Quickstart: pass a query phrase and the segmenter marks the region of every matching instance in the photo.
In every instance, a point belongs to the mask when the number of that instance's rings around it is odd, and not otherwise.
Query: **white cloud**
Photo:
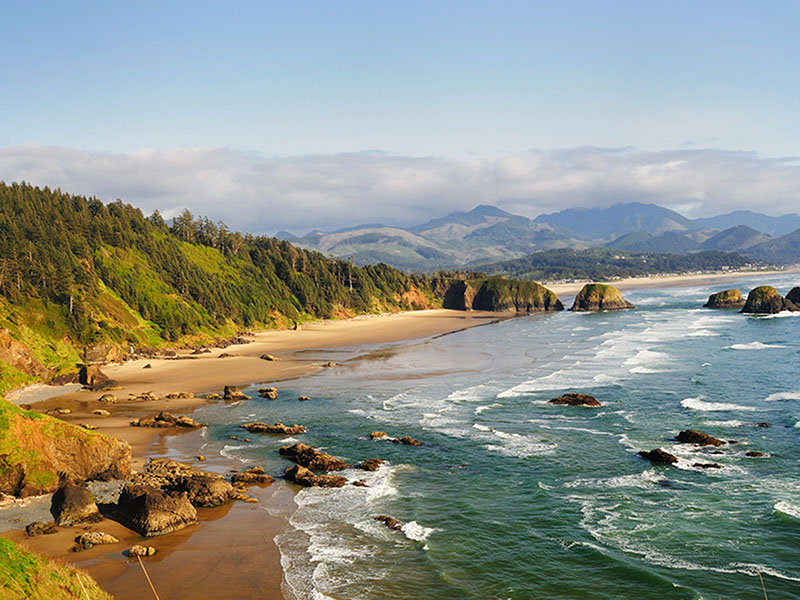
[[[482,202],[529,216],[574,207],[591,207],[631,201],[650,202],[674,208],[692,216],[707,216],[739,209],[750,209],[775,215],[796,211],[800,205],[800,166],[795,159],[761,158],[756,153],[687,149],[659,152],[584,147],[547,152],[539,151],[493,159],[455,159],[401,156],[377,152],[283,157],[269,157],[222,148],[181,148],[161,151],[143,150],[128,154],[89,152],[38,145],[25,145],[0,149],[0,178],[7,182],[24,180],[42,186],[58,187],[67,192],[98,197],[106,201],[118,198],[140,207],[147,214],[158,208],[167,218],[188,207],[193,213],[224,221],[234,229],[259,233],[288,229],[299,233],[313,228],[330,229],[364,223],[411,225],[456,210],[467,210]]]

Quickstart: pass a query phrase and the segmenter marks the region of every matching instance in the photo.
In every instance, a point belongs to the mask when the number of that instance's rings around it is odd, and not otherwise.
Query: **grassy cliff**
[[[110,595],[102,591],[88,575],[66,565],[55,562],[25,550],[8,540],[0,537],[0,599],[15,600],[29,599],[36,600],[113,600]]]

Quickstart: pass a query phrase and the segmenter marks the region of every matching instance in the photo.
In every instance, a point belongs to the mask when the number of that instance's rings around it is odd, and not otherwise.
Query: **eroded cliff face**
[[[11,495],[22,497],[55,491],[65,481],[78,482],[90,479],[109,479],[126,478],[131,475],[131,451],[128,443],[77,427],[45,415],[24,411],[0,398],[0,492]]]
[[[525,314],[534,312],[559,311],[565,308],[554,292],[535,282],[511,280],[498,277],[491,277],[474,280],[453,282],[445,294],[444,307],[459,310],[478,310],[498,312],[515,312]]]
[[[584,286],[578,294],[571,309],[573,311],[621,310],[634,308],[634,305],[627,301],[619,290],[611,285],[595,283],[591,283]]]
[[[22,343],[11,338],[9,330],[3,327],[0,331],[0,361],[4,362],[25,374],[44,379],[50,374],[50,370],[43,365],[34,357],[28,347]]]

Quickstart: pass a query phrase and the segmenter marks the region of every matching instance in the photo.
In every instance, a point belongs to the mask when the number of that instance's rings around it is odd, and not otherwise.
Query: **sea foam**
[[[786,346],[778,344],[766,344],[759,341],[754,342],[735,344],[727,346],[722,349],[743,350],[755,350],[770,349],[785,348]]]
[[[681,405],[685,408],[693,410],[702,411],[753,411],[757,410],[756,408],[729,403],[715,402],[707,402],[698,397],[699,398],[686,398],[681,401]]]
[[[764,399],[767,401],[793,400],[800,400],[800,392],[782,392],[771,394]]]

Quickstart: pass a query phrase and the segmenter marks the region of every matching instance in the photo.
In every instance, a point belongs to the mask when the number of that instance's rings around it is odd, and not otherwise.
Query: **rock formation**
[[[402,525],[395,519],[389,516],[381,515],[374,518],[375,521],[381,522],[389,528],[398,531],[402,531]]]
[[[638,455],[654,463],[665,464],[673,464],[678,462],[678,458],[673,455],[666,452],[659,448],[649,451],[640,451]]]
[[[288,435],[294,435],[303,433],[307,431],[304,426],[298,425],[288,426],[278,422],[273,425],[257,422],[255,422],[246,424],[239,426],[252,433],[266,433]]]
[[[343,487],[347,482],[346,477],[330,474],[320,475],[316,475],[310,470],[300,465],[293,467],[287,468],[284,474],[285,479],[306,487]]]
[[[205,427],[207,425],[196,421],[186,416],[177,416],[165,411],[163,411],[154,416],[143,417],[130,422],[130,426],[143,427],[165,428],[170,427],[195,428]]]
[[[246,400],[250,398],[247,395],[241,391],[239,387],[235,386],[224,386],[223,398],[226,400]]]
[[[144,485],[128,484],[123,487],[119,500],[118,507],[121,520],[134,530],[147,537],[169,533],[197,523],[197,513],[195,508],[189,500],[187,492],[166,492],[154,487]]]
[[[262,467],[252,467],[240,473],[235,474],[230,478],[233,483],[266,485],[271,484],[274,480],[271,476],[267,475]]]
[[[790,292],[786,295],[786,299],[798,306],[800,306],[800,287],[795,287],[790,290]]]
[[[156,554],[157,550],[153,547],[147,547],[140,545],[133,545],[128,551],[128,557],[141,557],[152,556]]]
[[[500,277],[490,277],[468,281],[462,280],[451,283],[444,295],[444,307],[457,310],[480,310],[498,312],[515,312],[523,314],[548,311],[559,311],[565,309],[555,293],[535,282],[511,280]]]
[[[412,446],[423,446],[422,442],[419,441],[409,436],[404,436],[400,438],[393,438],[391,441],[395,443]]]
[[[800,307],[796,305],[790,300],[780,295],[774,287],[768,286],[761,286],[752,290],[749,294],[744,307],[741,312],[755,314],[773,314],[785,311],[799,311]]]
[[[78,545],[75,549],[78,550],[85,550],[91,548],[96,545],[118,543],[119,539],[107,533],[98,531],[88,531],[76,537],[75,540]]]
[[[90,491],[83,485],[67,484],[56,491],[52,498],[51,509],[56,524],[60,526],[70,526],[82,523],[96,523],[102,519],[94,498]]]
[[[45,378],[50,374],[50,370],[40,363],[33,355],[27,346],[20,342],[12,339],[10,331],[5,327],[0,330],[0,361],[8,364],[20,371],[26,374],[39,378]]]
[[[591,283],[584,286],[578,294],[570,310],[575,311],[590,311],[631,309],[635,307],[624,298],[618,289],[610,285],[595,283]]]
[[[261,398],[264,398],[274,400],[278,398],[278,392],[277,388],[270,387],[259,388],[258,393]]]
[[[305,444],[300,443],[290,446],[284,446],[279,449],[279,453],[287,457],[291,460],[308,469],[329,471],[344,469],[350,465],[339,459]]]
[[[745,304],[745,300],[738,289],[729,289],[710,295],[707,303],[702,306],[706,308],[722,309],[737,308],[742,308]]]
[[[378,458],[374,458],[363,461],[354,467],[366,471],[375,471],[385,462]]]
[[[568,393],[548,401],[549,403],[558,405],[581,406],[598,407],[603,405],[591,395],[576,393]]]
[[[724,442],[707,434],[694,430],[683,430],[676,437],[677,441],[683,443],[694,444],[702,446],[712,445],[715,446],[722,446]]]
[[[201,507],[217,506],[226,502],[231,499],[233,491],[232,486],[221,475],[205,472],[185,464],[174,461],[170,459],[161,458],[150,460],[142,473],[137,473],[131,481],[135,484],[149,486],[169,492],[185,492],[189,500],[193,505]]]

